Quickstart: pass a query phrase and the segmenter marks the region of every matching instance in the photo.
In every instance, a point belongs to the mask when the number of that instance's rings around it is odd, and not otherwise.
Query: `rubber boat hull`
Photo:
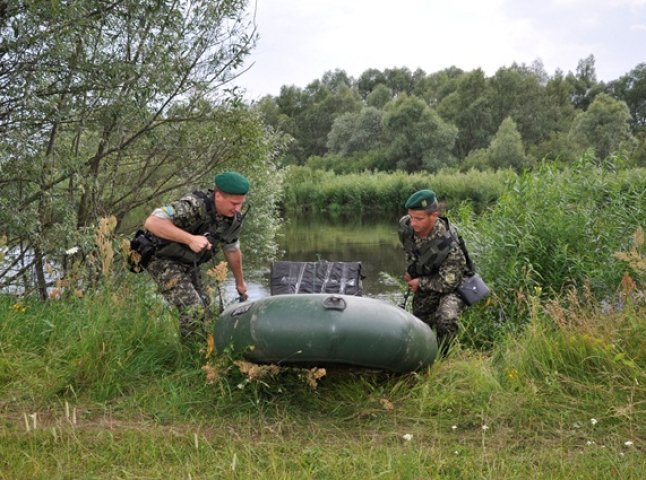
[[[321,294],[289,294],[273,296],[230,306],[219,316],[215,329],[215,343],[216,353],[221,354],[228,350],[234,355],[239,354],[251,362],[306,366],[346,365],[400,372],[412,371],[431,366],[437,355],[437,343],[435,335],[428,325],[403,309],[381,300],[358,296]]]

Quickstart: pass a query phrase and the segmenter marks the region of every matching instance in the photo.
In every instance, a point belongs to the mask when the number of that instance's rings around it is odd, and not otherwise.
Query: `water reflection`
[[[362,262],[364,296],[384,299],[394,303],[400,302],[402,298],[401,288],[397,282],[404,270],[404,255],[398,239],[396,230],[397,218],[356,221],[328,221],[320,219],[291,219],[283,227],[278,240],[282,253],[277,260],[298,261],[317,261],[321,260],[351,262]],[[246,273],[250,299],[262,298],[270,295],[270,269],[268,265],[264,270]],[[235,287],[231,279],[226,288],[228,298],[235,298]]]

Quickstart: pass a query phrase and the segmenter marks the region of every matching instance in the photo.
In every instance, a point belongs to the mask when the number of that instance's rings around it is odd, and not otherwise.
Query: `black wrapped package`
[[[363,294],[362,285],[361,262],[334,262],[322,261],[312,262],[279,261],[272,263],[271,274],[271,295],[311,293],[331,293],[360,296]]]

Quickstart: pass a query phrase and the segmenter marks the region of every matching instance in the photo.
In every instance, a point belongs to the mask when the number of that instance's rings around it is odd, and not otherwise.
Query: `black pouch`
[[[128,263],[130,271],[136,273],[142,272],[147,266],[155,252],[157,246],[153,239],[148,236],[145,231],[138,229],[130,243],[130,251],[128,257]]]
[[[460,284],[457,288],[457,292],[465,302],[470,306],[485,298],[490,294],[490,290],[479,274],[475,273],[471,275],[465,276]]]
[[[215,254],[215,246],[210,250],[204,250],[198,253],[193,252],[190,248],[185,245],[174,242],[168,242],[158,248],[155,252],[156,257],[163,259],[170,260],[187,265],[198,265],[207,262],[212,259]]]

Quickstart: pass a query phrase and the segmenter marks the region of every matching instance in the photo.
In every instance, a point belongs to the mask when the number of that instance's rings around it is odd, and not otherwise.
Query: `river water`
[[[277,260],[296,261],[322,261],[361,262],[363,278],[363,296],[384,299],[396,304],[402,301],[402,288],[400,280],[405,268],[404,255],[397,236],[397,226],[398,218],[377,218],[352,221],[336,221],[321,219],[292,219],[284,224],[278,237],[278,241],[281,252]],[[251,300],[270,296],[270,280],[271,264],[256,270],[247,270],[245,274]],[[227,299],[235,298],[235,289],[232,278],[226,284]]]

